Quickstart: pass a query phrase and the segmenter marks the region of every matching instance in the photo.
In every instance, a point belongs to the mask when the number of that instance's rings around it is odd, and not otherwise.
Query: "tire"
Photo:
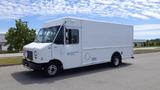
[[[114,67],[118,67],[121,63],[121,56],[119,55],[113,55],[111,59],[111,66]]]
[[[47,76],[55,76],[59,71],[59,65],[55,63],[49,63],[46,68],[45,72]]]

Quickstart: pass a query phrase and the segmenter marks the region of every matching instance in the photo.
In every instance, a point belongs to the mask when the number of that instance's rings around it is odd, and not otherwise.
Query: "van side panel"
[[[112,54],[117,51],[121,53],[123,59],[124,58],[129,58],[133,56],[133,28],[132,26],[124,25],[115,24],[99,22],[89,21],[81,21],[82,25],[82,47],[83,55],[82,53],[83,58],[82,62],[83,65],[95,63],[98,63],[110,61]]]

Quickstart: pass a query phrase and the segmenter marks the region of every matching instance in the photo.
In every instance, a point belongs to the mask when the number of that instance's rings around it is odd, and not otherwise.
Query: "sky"
[[[70,16],[71,17],[75,17],[94,20],[98,21],[102,21],[116,23],[122,24],[133,25],[134,27],[134,39],[151,39],[160,38],[160,0],[0,0],[0,33],[3,33],[7,32],[10,27],[15,27],[15,20],[17,19],[21,19],[28,22],[29,27],[37,30],[41,28],[43,24],[51,20],[53,20],[59,18]]]

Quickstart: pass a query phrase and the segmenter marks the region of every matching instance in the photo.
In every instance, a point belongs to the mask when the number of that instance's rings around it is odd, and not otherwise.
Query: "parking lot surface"
[[[80,68],[73,69],[62,72],[58,75],[55,77],[47,77],[41,73],[37,73],[26,69],[21,65],[4,67],[0,67],[0,90],[160,90],[160,53],[151,53],[147,54],[139,54],[135,55],[135,59],[130,59],[122,61],[124,62],[120,67],[114,68],[108,66],[110,65],[106,64],[103,64],[91,66]]]

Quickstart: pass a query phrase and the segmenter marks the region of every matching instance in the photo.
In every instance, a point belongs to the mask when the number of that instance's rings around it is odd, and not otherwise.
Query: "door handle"
[[[54,48],[57,48],[57,46],[54,46]]]
[[[68,52],[67,55],[74,55],[79,53],[81,52],[76,51],[74,52]]]
[[[48,49],[51,49],[51,47],[48,47]]]

